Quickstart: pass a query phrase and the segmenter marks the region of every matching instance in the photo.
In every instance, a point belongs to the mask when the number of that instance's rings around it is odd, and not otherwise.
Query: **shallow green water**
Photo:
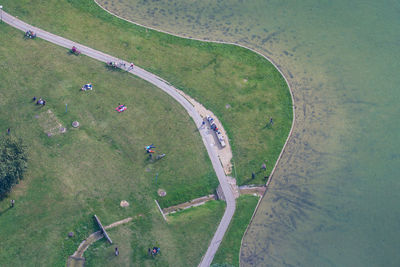
[[[292,87],[295,99],[296,113],[296,124],[294,132],[267,193],[245,238],[240,262],[244,266],[400,266],[400,210],[399,206],[400,176],[400,98],[400,1],[342,0],[335,1],[235,0],[170,1],[120,0],[100,0],[103,5],[125,17],[143,24],[186,36],[235,42],[254,48],[266,55],[279,65]]]

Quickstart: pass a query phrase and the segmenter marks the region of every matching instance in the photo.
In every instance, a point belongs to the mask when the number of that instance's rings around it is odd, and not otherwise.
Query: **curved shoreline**
[[[295,123],[295,109],[293,93],[290,84],[288,80],[281,70],[274,61],[267,56],[253,49],[237,43],[218,41],[207,40],[190,37],[183,36],[162,30],[157,29],[152,27],[143,25],[119,16],[106,9],[97,2],[97,0],[93,0],[98,6],[108,13],[118,18],[123,20],[141,27],[153,30],[158,32],[167,34],[186,39],[199,41],[213,43],[233,45],[241,47],[249,50],[265,58],[277,69],[284,79],[289,89],[290,94],[292,102],[293,118],[291,128],[289,132],[288,136],[275,164],[273,169],[270,174],[270,176],[266,183],[267,188],[270,183],[271,179],[275,171],[276,166],[280,160],[288,142],[292,134]],[[258,204],[257,206],[256,210],[258,208]]]
[[[289,140],[292,135],[295,123],[296,118],[295,113],[295,109],[293,93],[292,89],[288,80],[281,70],[274,61],[267,56],[253,49],[237,43],[218,41],[207,40],[184,36],[176,34],[166,31],[158,29],[135,22],[117,15],[110,11],[105,8],[97,2],[97,0],[93,1],[101,8],[108,13],[118,18],[141,27],[153,30],[159,32],[175,36],[181,38],[205,42],[234,45],[241,47],[249,50],[263,57],[267,60],[277,69],[284,79],[289,89],[290,94],[292,102],[292,110],[293,118],[291,128],[289,132],[288,136],[271,172],[268,179],[266,183],[266,189],[263,195],[259,200],[251,218],[242,237],[239,255],[239,262],[240,264],[240,259],[244,236],[247,234],[249,227],[253,220],[261,202],[268,190],[268,187],[272,179],[273,175],[286,147]]]
[[[258,54],[262,56],[270,62],[279,72],[283,77],[285,81],[288,86],[292,101],[292,109],[293,115],[292,126],[280,153],[270,174],[270,176],[266,184],[268,186],[270,183],[278,163],[283,155],[283,151],[285,151],[288,141],[292,134],[294,127],[295,119],[295,112],[294,99],[290,85],[286,77],[281,70],[273,61],[263,54],[245,46],[239,44],[217,41],[213,43],[229,44],[236,45],[242,47]],[[148,81],[154,84],[154,78],[156,78],[156,84],[165,83],[162,87],[156,85],[165,92],[169,87],[173,88],[169,83],[162,79],[142,69],[138,68],[140,70],[131,72],[139,76],[143,79]],[[102,61],[111,56],[89,48],[90,47],[85,47],[85,51],[88,56],[97,58]],[[71,42],[63,38],[52,35],[54,38],[50,41],[65,47],[65,45],[59,44],[67,41]],[[214,249],[218,248],[219,244],[222,240],[222,238],[215,242],[214,243],[216,236],[214,236],[209,249],[215,245]],[[191,111],[186,108],[184,101],[178,99],[173,96],[188,112],[190,116],[194,119]],[[258,202],[256,209],[255,209],[249,224],[246,229],[245,234],[247,233],[249,226],[252,222],[255,215],[258,209],[259,204]],[[183,37],[165,32],[165,33],[187,39],[198,40],[204,42],[213,42],[213,41],[204,40],[187,37]],[[126,20],[130,23],[136,24],[142,27],[151,29],[156,31],[163,32],[158,30],[148,27]],[[96,4],[98,5],[104,10],[112,15],[124,20],[124,19],[117,16],[113,14],[107,10],[103,8],[95,1]],[[222,222],[228,218],[225,218],[226,212],[222,219],[218,228],[222,225]],[[229,224],[229,220],[233,217],[232,213],[231,216],[224,228],[226,229]],[[235,206],[232,207],[229,203],[227,209],[235,209]],[[204,138],[203,140],[208,151],[207,145]],[[51,35],[50,33],[46,33],[46,35]],[[153,79],[153,82],[149,81]],[[224,236],[222,233],[222,237]]]

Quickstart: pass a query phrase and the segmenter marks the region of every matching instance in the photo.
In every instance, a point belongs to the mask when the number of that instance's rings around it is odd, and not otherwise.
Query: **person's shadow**
[[[7,211],[11,209],[11,207],[8,207],[8,208],[2,211],[0,211],[0,216],[7,212]]]
[[[268,123],[261,129],[271,129],[273,124],[269,123]]]

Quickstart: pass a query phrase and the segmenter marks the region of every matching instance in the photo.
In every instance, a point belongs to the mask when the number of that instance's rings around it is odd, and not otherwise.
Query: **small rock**
[[[225,107],[227,109],[231,108],[231,105],[230,104],[226,104]]]
[[[74,235],[74,233],[73,232],[69,232],[68,235],[68,237],[73,237]]]
[[[74,121],[73,123],[72,121],[72,126],[75,128],[79,127],[80,125],[78,121]]]

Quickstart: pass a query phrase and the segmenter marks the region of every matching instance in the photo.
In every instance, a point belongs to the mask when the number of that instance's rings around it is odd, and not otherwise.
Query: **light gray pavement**
[[[220,163],[216,150],[217,148],[213,144],[213,136],[207,131],[206,127],[199,127],[199,131],[221,186],[226,199],[227,207],[214,236],[199,266],[202,267],[210,266],[215,255],[232,218],[235,211],[235,199],[226,178],[223,168]],[[70,49],[75,45],[81,53],[88,56],[103,62],[116,61],[114,62],[126,63],[127,69],[131,63],[120,59],[64,38],[58,36],[32,26],[3,11],[2,17],[4,22],[24,32],[31,30],[37,34],[37,37],[66,48]],[[145,70],[135,66],[133,70],[129,70],[129,72],[147,81],[156,86],[168,94],[181,104],[192,118],[196,125],[200,126],[203,120],[190,103],[181,95],[177,92],[175,88],[166,81],[159,77]]]

